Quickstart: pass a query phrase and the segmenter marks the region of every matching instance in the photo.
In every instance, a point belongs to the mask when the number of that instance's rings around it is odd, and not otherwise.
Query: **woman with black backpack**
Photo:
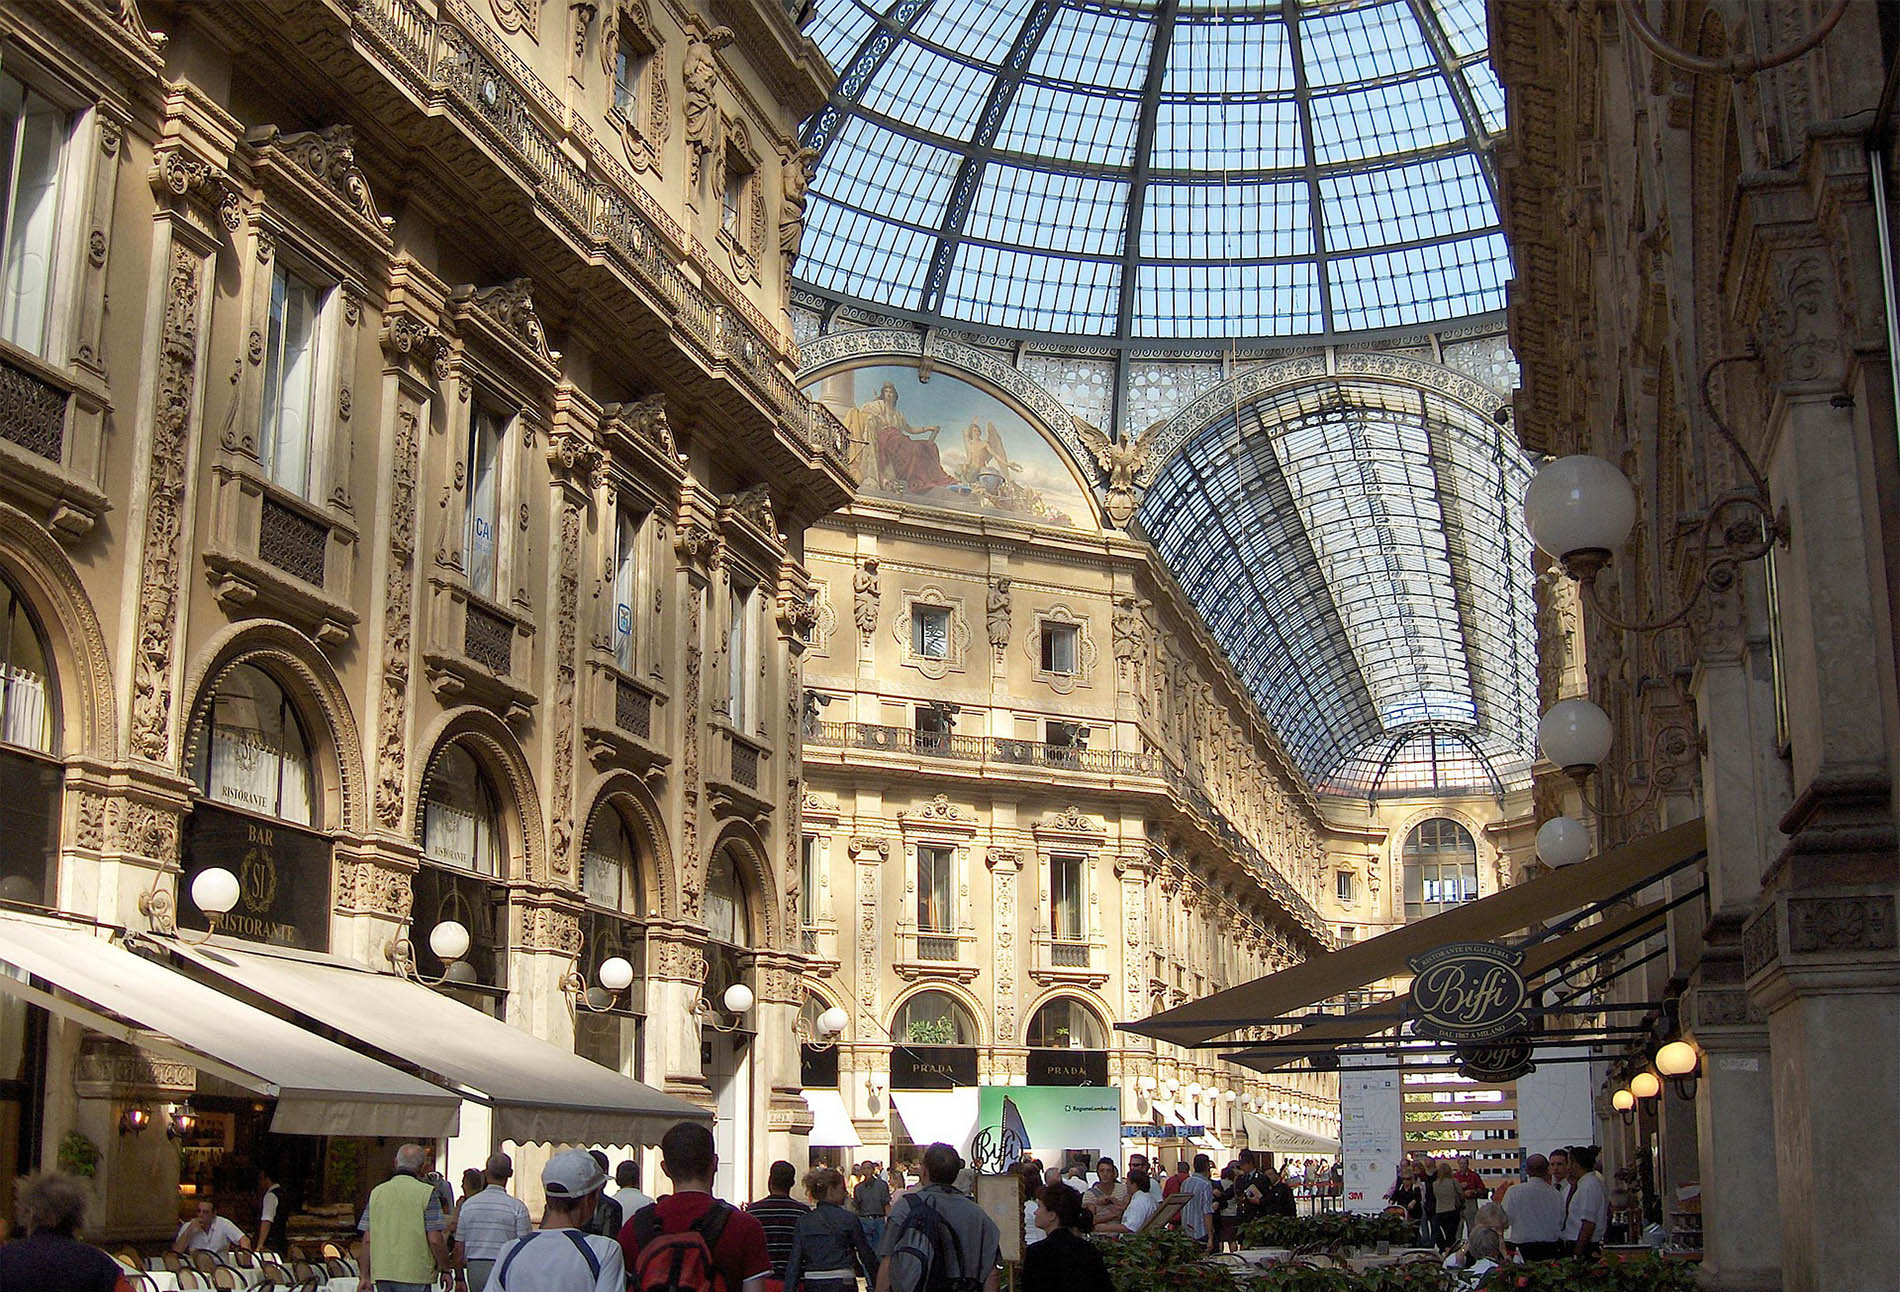
[[[805,1188],[814,1205],[811,1211],[798,1219],[785,1272],[784,1292],[805,1292],[855,1292],[858,1267],[874,1285],[878,1263],[859,1218],[844,1208],[845,1184],[842,1173],[830,1167],[818,1167],[805,1176]]]

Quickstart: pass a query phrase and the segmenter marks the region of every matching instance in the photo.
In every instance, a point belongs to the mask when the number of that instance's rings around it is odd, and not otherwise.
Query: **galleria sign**
[[[1457,943],[1441,946],[1409,958],[1408,963],[1415,975],[1411,996],[1411,1014],[1417,1035],[1452,1042],[1487,1041],[1521,1031],[1529,1025],[1529,994],[1521,969],[1525,953],[1485,943]]]

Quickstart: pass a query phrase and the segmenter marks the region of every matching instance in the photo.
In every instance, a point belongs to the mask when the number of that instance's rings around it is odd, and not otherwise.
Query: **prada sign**
[[[1031,1086],[1103,1087],[1108,1084],[1106,1051],[1070,1049],[1031,1049],[1028,1054],[1027,1084]]]
[[[1529,1025],[1529,995],[1521,970],[1525,953],[1485,943],[1458,943],[1441,946],[1408,959],[1415,976],[1411,994],[1411,1013],[1417,1035],[1454,1042],[1487,1041],[1524,1030]]]
[[[238,938],[306,950],[328,950],[333,848],[330,839],[291,826],[199,802],[185,819],[178,922],[187,928],[206,928],[205,917],[188,898],[191,880],[200,871],[214,867],[227,869],[239,878],[239,898],[235,908],[219,920],[219,931]]]
[[[970,1047],[897,1045],[892,1048],[890,1088],[894,1090],[944,1090],[978,1086],[976,1051]]]

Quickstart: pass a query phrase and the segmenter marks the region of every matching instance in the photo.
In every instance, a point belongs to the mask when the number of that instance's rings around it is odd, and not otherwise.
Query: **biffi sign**
[[[1441,946],[1409,958],[1408,962],[1414,973],[1410,1011],[1417,1035],[1454,1042],[1492,1040],[1527,1027],[1529,995],[1521,970],[1524,953],[1486,943],[1457,943]]]

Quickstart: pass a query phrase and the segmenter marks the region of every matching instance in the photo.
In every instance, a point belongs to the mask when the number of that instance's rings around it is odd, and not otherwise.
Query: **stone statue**
[[[1098,428],[1080,418],[1074,418],[1075,428],[1095,457],[1107,478],[1104,506],[1112,523],[1125,527],[1136,508],[1135,477],[1148,462],[1150,444],[1165,420],[1155,422],[1133,439],[1112,439]]]
[[[789,271],[796,262],[800,251],[809,184],[819,155],[815,149],[802,147],[783,155],[781,172],[782,194],[779,222],[779,241],[785,269]]]
[[[991,583],[986,598],[986,624],[988,641],[999,655],[1007,648],[1011,629],[1011,602],[1010,579],[998,578]]]
[[[859,630],[868,638],[876,631],[879,599],[878,562],[874,559],[866,559],[853,575],[854,603],[854,622]]]
[[[683,71],[685,133],[690,157],[690,182],[697,184],[703,156],[720,148],[723,144],[721,122],[716,93],[720,75],[714,53],[732,43],[733,33],[729,27],[717,26],[703,36],[696,36],[688,42],[684,58]]]
[[[1112,618],[1113,649],[1118,665],[1118,672],[1124,678],[1137,674],[1143,653],[1146,623],[1142,611],[1145,605],[1130,594],[1117,599]]]

